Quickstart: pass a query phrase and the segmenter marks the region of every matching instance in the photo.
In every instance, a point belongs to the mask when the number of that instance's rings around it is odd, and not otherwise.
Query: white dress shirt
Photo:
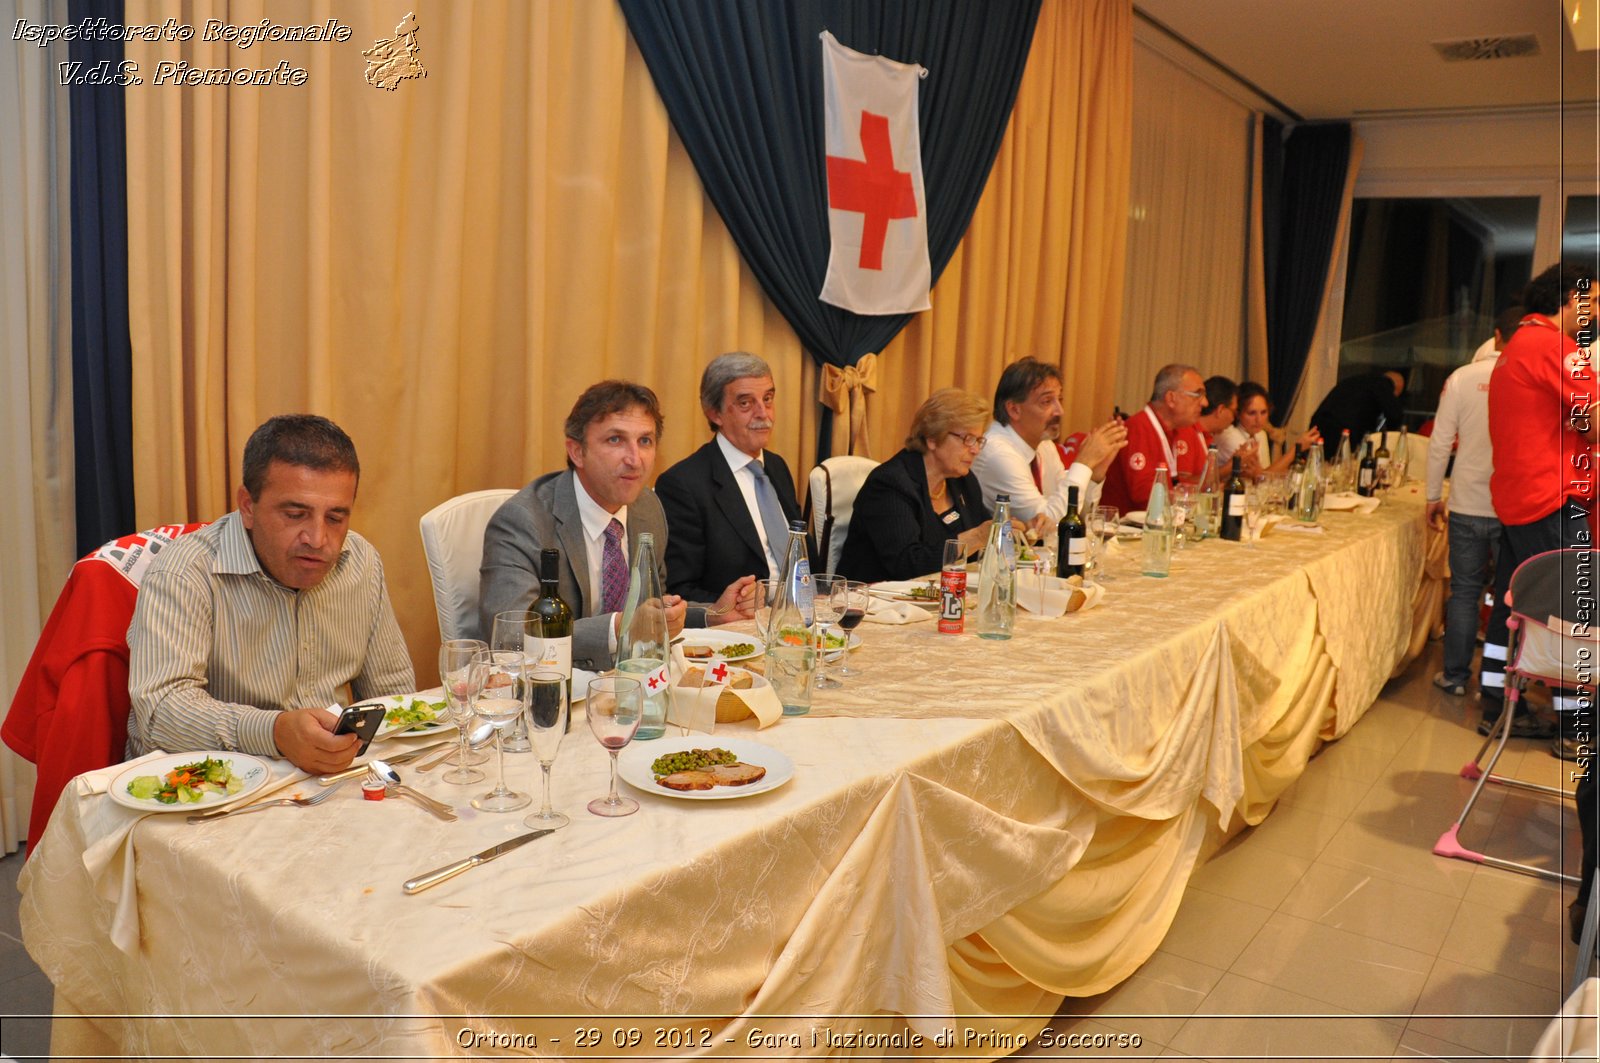
[[[750,467],[752,462],[764,459],[764,453],[754,457],[740,450],[718,432],[715,439],[734,476],[769,564],[769,577],[780,578],[781,559],[775,557],[773,546],[768,539],[763,518],[759,508],[756,491],[756,475]]]
[[[618,520],[623,527],[619,545],[625,562],[629,560],[629,538],[627,533],[628,507],[623,506],[615,513],[609,513],[587,493],[580,477],[575,474],[573,478],[576,500],[584,532],[589,588],[589,601],[595,603],[595,612],[602,608],[603,598],[602,572],[605,531],[612,519]],[[617,646],[617,629],[614,623],[609,629],[609,649],[614,656]]]
[[[1064,467],[1055,441],[1046,439],[1033,449],[1009,426],[991,422],[986,432],[987,442],[973,463],[972,472],[978,476],[986,508],[992,513],[996,496],[1001,493],[1009,494],[1012,515],[1025,522],[1042,512],[1058,522],[1068,510],[1068,487],[1078,487],[1080,513],[1098,503],[1101,485],[1093,482],[1091,468],[1082,462],[1074,462],[1070,468]],[[1035,486],[1030,465],[1036,456],[1040,462],[1041,486]]]
[[[1489,489],[1489,481],[1493,471],[1493,451],[1488,426],[1488,396],[1491,376],[1499,358],[1491,340],[1475,353],[1474,361],[1456,370],[1447,378],[1440,400],[1428,452],[1426,496],[1429,501],[1438,501],[1442,496],[1444,474],[1454,445],[1455,459],[1451,479],[1450,512],[1487,518],[1496,516]]]

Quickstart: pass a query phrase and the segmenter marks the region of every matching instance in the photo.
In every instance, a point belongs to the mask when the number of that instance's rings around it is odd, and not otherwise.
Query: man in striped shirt
[[[151,566],[141,589],[129,633],[132,756],[158,749],[174,752],[217,749],[285,758],[309,773],[335,772],[349,765],[361,743],[355,735],[332,735],[336,719],[325,706],[414,690],[414,674],[392,609],[377,552],[349,527],[360,469],[352,441],[325,417],[286,414],[266,421],[247,441],[236,510],[163,552]]]

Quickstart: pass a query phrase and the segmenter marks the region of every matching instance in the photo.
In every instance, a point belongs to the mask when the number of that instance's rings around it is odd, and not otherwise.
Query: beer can
[[[966,568],[955,568],[941,570],[941,606],[937,629],[942,633],[961,634],[964,630],[964,603],[966,591],[967,575]]]

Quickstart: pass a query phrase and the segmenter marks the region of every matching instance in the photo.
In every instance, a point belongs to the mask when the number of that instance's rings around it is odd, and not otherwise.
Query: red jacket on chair
[[[41,838],[55,804],[70,779],[83,772],[116,764],[125,758],[129,710],[127,633],[140,583],[150,561],[177,538],[206,525],[166,525],[109,542],[76,563],[35,647],[0,733],[6,745],[38,767],[28,833],[31,852]]]

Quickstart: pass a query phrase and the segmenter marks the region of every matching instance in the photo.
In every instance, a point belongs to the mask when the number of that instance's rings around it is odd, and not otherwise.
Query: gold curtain
[[[380,549],[420,678],[430,677],[438,636],[416,520],[437,502],[470,489],[517,485],[562,463],[561,423],[576,394],[605,375],[636,378],[658,391],[668,420],[657,471],[692,452],[707,436],[695,396],[700,368],[726,349],[755,350],[772,363],[781,402],[773,446],[800,472],[814,459],[819,371],[754,281],[701,188],[617,8],[588,0],[455,4],[414,0],[419,57],[428,74],[385,91],[364,83],[362,50],[393,36],[399,9],[375,2],[196,0],[183,8],[195,40],[127,46],[147,84],[126,93],[138,523],[215,517],[231,508],[243,443],[255,424],[278,411],[305,410],[327,414],[350,432],[365,462],[355,526]],[[885,350],[870,420],[880,459],[895,450],[913,409],[935,387],[956,384],[987,395],[1003,363],[1029,352],[1064,366],[1070,425],[1109,409],[1121,301],[1130,110],[1131,0],[1046,1],[1010,130],[968,236],[934,293],[934,306]],[[308,73],[302,86],[178,88],[153,84],[161,60],[207,67],[271,67],[282,59]],[[260,42],[245,50],[199,39],[206,19],[247,26],[269,17],[277,25],[339,21],[353,32],[348,42]],[[127,22],[159,22],[172,11],[157,0],[128,0]]]

